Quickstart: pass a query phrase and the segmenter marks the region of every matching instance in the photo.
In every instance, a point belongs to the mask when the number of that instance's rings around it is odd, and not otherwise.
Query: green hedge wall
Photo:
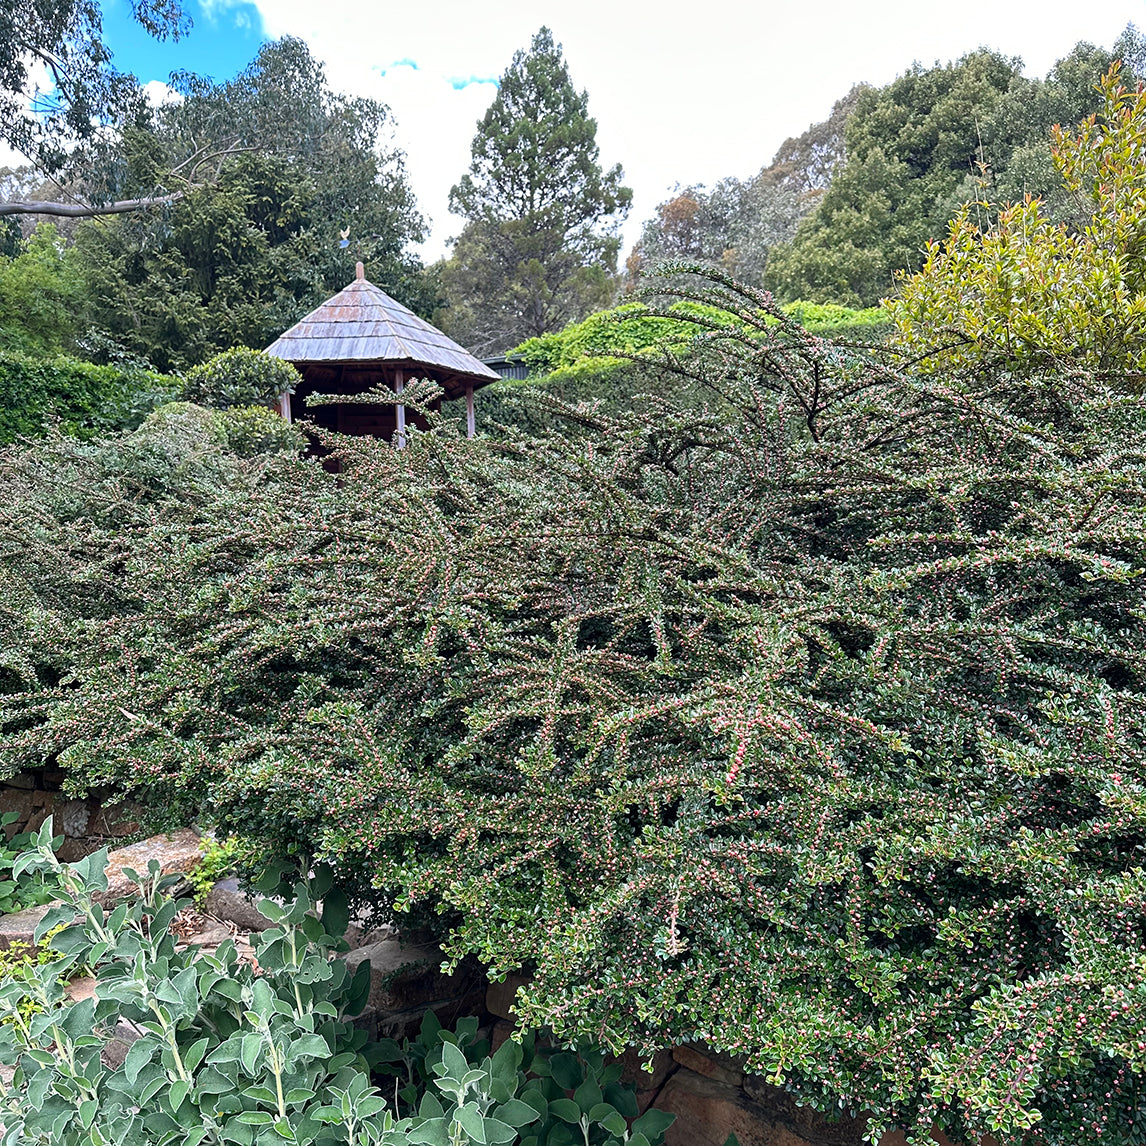
[[[136,427],[155,406],[176,396],[180,385],[177,378],[148,371],[97,365],[67,356],[37,358],[14,352],[0,352],[0,444],[7,444],[21,437],[41,437],[54,421],[64,433],[82,438]]]

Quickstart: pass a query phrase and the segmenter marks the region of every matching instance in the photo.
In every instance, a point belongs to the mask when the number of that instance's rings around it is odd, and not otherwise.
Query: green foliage
[[[925,353],[927,369],[971,368],[989,359],[1016,371],[1082,367],[1119,374],[1146,375],[1146,93],[1122,88],[1117,66],[1101,82],[1106,106],[1072,132],[1056,129],[1053,158],[1066,192],[1085,221],[1078,229],[1050,220],[1037,199],[999,207],[985,202],[966,205],[952,222],[945,242],[929,244],[926,264],[918,274],[900,280],[898,296],[886,304],[902,345],[913,353]]]
[[[76,331],[77,317],[82,308],[83,285],[74,267],[74,257],[64,248],[54,225],[41,222],[13,256],[0,258],[0,350],[42,355],[58,353],[72,344]]]
[[[846,160],[839,166],[814,212],[802,223],[791,243],[774,249],[764,280],[780,296],[871,307],[890,292],[896,270],[918,271],[927,241],[945,232],[948,221],[965,201],[990,197],[1052,194],[1058,185],[1051,162],[1049,136],[1053,124],[1075,122],[1098,108],[1100,98],[1093,88],[1114,59],[1124,58],[1130,71],[1146,68],[1146,49],[1132,26],[1109,52],[1081,43],[1041,81],[1021,76],[1018,61],[982,49],[955,63],[926,69],[917,65],[885,87],[860,89],[846,126]],[[1056,196],[1055,211],[1069,213],[1069,205]]]
[[[135,77],[118,72],[110,63],[111,55],[102,38],[100,6],[97,0],[61,0],[46,6],[33,0],[16,0],[6,6],[0,33],[0,137],[8,147],[22,153],[45,171],[54,175],[71,168],[81,168],[90,158],[105,125],[132,116],[145,102]],[[189,26],[178,4],[170,0],[132,0],[131,13],[149,34],[161,38],[177,36]],[[47,61],[56,82],[45,91],[35,65]]]
[[[476,1019],[448,1033],[429,1011],[417,1043],[367,1045],[367,1035],[350,1024],[370,993],[369,965],[352,974],[332,954],[346,945],[323,927],[339,894],[326,867],[295,887],[285,906],[265,899],[258,906],[277,925],[254,937],[259,970],[240,961],[230,941],[208,956],[195,946],[177,951],[169,925],[183,902],[166,899],[157,861],[138,880],[141,896],[108,912],[93,898],[106,889],[106,849],[77,864],[61,865],[50,850],[50,822],[16,868],[48,873],[64,900],[42,921],[37,934],[51,934],[48,957],[0,980],[0,1063],[17,1069],[9,1085],[0,1084],[0,1125],[10,1146],[99,1146],[121,1141],[158,1146],[230,1141],[243,1146],[280,1141],[367,1146],[575,1143],[609,1146],[657,1146],[673,1116],[652,1110],[639,1117],[632,1088],[618,1086],[619,1067],[605,1068],[600,1053],[536,1053],[532,1039],[506,1043],[491,1057],[475,1039]],[[401,1116],[370,1081],[368,1063],[380,1065],[404,1062]],[[98,977],[97,997],[73,1004],[65,995],[60,973],[85,963]],[[105,1066],[100,1054],[123,1022],[137,1034],[119,1067]],[[325,903],[320,919],[313,909],[320,897]]]
[[[83,438],[138,426],[150,409],[176,395],[179,380],[149,371],[97,365],[69,357],[34,358],[15,352],[0,352],[0,443],[9,443],[22,436],[42,436],[53,423],[66,434]]]
[[[631,202],[631,190],[622,186],[619,165],[604,173],[599,164],[595,122],[587,113],[588,93],[575,90],[560,48],[545,27],[534,36],[529,51],[518,51],[498,86],[498,93],[473,138],[471,169],[450,192],[451,210],[469,220],[442,274],[449,307],[441,316],[452,335],[480,352],[500,352],[526,338],[559,328],[610,301],[620,240],[616,234]]]
[[[477,1038],[477,1018],[462,1019],[454,1033],[443,1031],[433,1011],[427,1011],[417,1040],[384,1040],[369,1052],[376,1073],[391,1076],[404,1086],[396,1093],[403,1112],[421,1110],[426,1090],[438,1087],[462,1106],[470,1102],[485,1121],[484,1132],[488,1142],[517,1142],[525,1146],[658,1146],[676,1116],[654,1109],[640,1114],[633,1085],[620,1082],[621,1064],[608,1064],[602,1051],[585,1046],[566,1050],[540,1044],[534,1032],[525,1032],[519,1040],[507,1042],[491,1057],[487,1057],[488,1043]],[[500,1101],[499,1126],[494,1126],[490,1108]],[[457,1079],[470,1080],[459,1087]]]
[[[311,458],[242,459],[140,444],[45,443],[0,455],[0,626],[6,676],[0,703],[0,767],[57,758],[76,784],[130,788],[172,818],[202,817],[302,864],[325,858],[351,890],[399,913],[413,906],[435,916],[451,959],[473,953],[497,974],[530,964],[517,1005],[525,1024],[644,1050],[703,1038],[819,1110],[871,1110],[870,1136],[899,1125],[921,1139],[936,1121],[958,1142],[989,1132],[1012,1146],[1136,1143],[1146,1056],[1146,909],[1141,864],[1146,818],[1146,408],[1116,379],[1084,371],[920,373],[810,334],[763,294],[711,275],[688,289],[694,337],[642,362],[644,393],[691,382],[691,404],[659,402],[620,418],[536,397],[557,423],[552,433],[468,442],[446,423],[411,435],[407,448],[327,434],[338,472]],[[639,320],[682,318],[651,294]]]
[[[222,409],[241,406],[275,406],[282,393],[292,393],[301,375],[291,363],[245,347],[235,347],[219,354],[188,371],[185,377],[182,397],[186,401]]]
[[[149,416],[138,429],[137,441],[180,441],[180,452],[187,449],[221,450],[242,458],[249,458],[271,454],[297,454],[306,443],[300,430],[283,419],[278,413],[261,406],[242,406],[221,410],[217,410],[182,402],[169,402]]]
[[[0,845],[0,915],[9,914],[26,908],[50,902],[53,893],[38,873],[27,872],[16,875],[13,870],[15,861],[33,840],[32,833],[22,832],[13,835]],[[19,819],[19,812],[0,813],[0,829]],[[10,947],[7,952],[11,958],[22,959],[26,953],[17,952]],[[0,975],[4,965],[0,962]]]
[[[164,209],[81,225],[76,232],[76,260],[87,282],[89,320],[162,369],[184,369],[236,344],[260,348],[353,278],[355,259],[366,261],[372,281],[425,315],[437,301],[432,284],[423,279],[420,262],[406,251],[424,232],[399,152],[383,149],[390,125],[389,108],[377,102],[333,93],[322,69],[301,41],[288,38],[264,46],[255,61],[234,80],[218,85],[184,76],[182,100],[157,109],[147,127],[125,135],[122,168],[138,173],[122,189],[141,194],[165,169],[208,156],[218,171]],[[343,250],[338,235],[349,227],[349,245]]]
[[[191,886],[196,907],[202,908],[210,891],[219,880],[233,873],[236,860],[240,851],[238,842],[232,839],[219,840],[213,837],[207,837],[203,840],[201,861],[187,874],[187,879]]]

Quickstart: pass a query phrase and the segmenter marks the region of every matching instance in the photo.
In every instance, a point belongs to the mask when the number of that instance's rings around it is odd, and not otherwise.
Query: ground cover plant
[[[1146,414],[1124,391],[1084,372],[1027,377],[913,375],[812,337],[760,295],[720,282],[696,298],[739,315],[736,326],[700,328],[690,356],[665,362],[721,402],[722,419],[668,407],[616,421],[576,408],[548,438],[466,443],[451,425],[412,436],[408,449],[332,436],[342,471],[292,457],[244,461],[200,447],[136,494],[129,450],[61,442],[7,453],[0,478],[7,583],[39,610],[6,614],[5,766],[56,757],[80,780],[134,788],[176,817],[199,811],[280,853],[323,854],[346,881],[382,901],[437,912],[451,953],[476,952],[497,973],[524,965],[534,978],[519,1000],[524,1021],[620,1047],[705,1039],[823,1109],[872,1109],[871,1131],[942,1123],[957,1139],[988,1128],[1009,1141],[1135,1141],[1142,1048],[1143,691],[1140,678]]]
[[[230,940],[209,955],[193,946],[178,950],[169,925],[185,902],[163,894],[175,877],[162,878],[155,860],[147,873],[132,873],[141,895],[110,910],[98,896],[107,890],[105,849],[76,864],[62,865],[52,853],[50,820],[15,864],[18,874],[36,870],[52,882],[61,900],[38,926],[36,939],[45,941],[44,958],[0,979],[0,1064],[16,1069],[10,1080],[0,1082],[0,1137],[9,1146],[94,1146],[114,1142],[136,1146],[291,1143],[363,1146],[465,1146],[471,1143],[531,1146],[658,1146],[673,1117],[652,1109],[639,1116],[633,1086],[619,1084],[620,1066],[606,1067],[600,1052],[573,1053],[538,1048],[534,1037],[507,1041],[492,1056],[474,1018],[447,1032],[429,1010],[416,1040],[372,1042],[348,1021],[361,1010],[371,987],[368,963],[353,974],[331,953],[345,949],[346,905],[323,867],[287,892],[284,905],[264,899],[259,906],[277,925],[255,938],[258,967],[242,962]],[[98,975],[97,996],[74,1001],[65,994],[66,973],[81,967]],[[115,1038],[128,1041],[112,1066],[105,1053]],[[371,1066],[380,1080],[396,1079],[390,1097],[371,1082]]]

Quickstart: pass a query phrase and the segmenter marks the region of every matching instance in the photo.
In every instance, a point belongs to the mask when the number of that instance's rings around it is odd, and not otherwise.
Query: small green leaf
[[[237,1116],[237,1121],[246,1125],[269,1125],[273,1123],[274,1119],[271,1114],[263,1111],[244,1111]]]

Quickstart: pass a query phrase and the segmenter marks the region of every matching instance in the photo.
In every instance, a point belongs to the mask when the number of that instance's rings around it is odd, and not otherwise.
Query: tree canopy
[[[1081,368],[1140,376],[1146,373],[1146,92],[1125,90],[1116,65],[1101,82],[1105,106],[1074,131],[1055,128],[1053,160],[1063,182],[1055,201],[1068,204],[1075,225],[1053,221],[1043,203],[1030,197],[1013,204],[976,203],[965,206],[952,222],[945,241],[928,243],[926,264],[917,274],[903,278],[887,310],[896,325],[900,344],[914,351],[929,351],[924,361],[929,369],[976,368],[988,361],[1019,374],[1033,370]]]
[[[238,344],[259,348],[352,278],[357,258],[369,264],[371,277],[401,301],[428,315],[437,297],[408,246],[425,234],[406,176],[402,153],[389,144],[390,114],[385,104],[333,93],[321,67],[301,41],[289,38],[265,45],[249,68],[223,85],[185,78],[185,99],[158,109],[150,128],[126,135],[127,167],[140,188],[150,185],[181,156],[203,147],[210,154],[225,153],[206,186],[191,190],[165,209],[82,225],[75,233],[76,259],[89,287],[88,321],[162,369],[180,369]],[[349,233],[348,246],[339,246],[342,231]],[[237,153],[227,143],[235,139],[243,145]]]
[[[441,319],[453,335],[478,351],[502,351],[529,337],[562,327],[611,301],[619,242],[617,229],[627,213],[632,191],[622,185],[620,165],[606,172],[600,167],[595,122],[588,114],[588,93],[575,89],[560,47],[544,26],[533,38],[529,51],[519,50],[499,83],[498,94],[479,125],[473,141],[471,169],[450,192],[451,209],[468,220],[443,271],[450,306]]]
[[[132,209],[136,202],[112,203],[118,190],[114,159],[122,130],[148,117],[147,104],[136,78],[115,68],[102,34],[102,18],[99,0],[60,0],[49,5],[33,0],[13,0],[0,10],[0,141],[23,155],[45,176],[65,181],[90,198],[85,204],[77,195],[64,202],[29,202],[12,199],[0,205],[0,214],[23,213],[77,214]],[[178,38],[191,24],[177,0],[131,0],[131,13],[147,32],[159,38]]]

